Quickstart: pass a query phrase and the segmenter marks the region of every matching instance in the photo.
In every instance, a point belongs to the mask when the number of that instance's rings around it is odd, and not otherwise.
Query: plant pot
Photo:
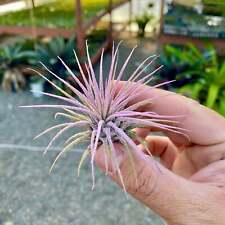
[[[31,83],[30,86],[32,92],[34,97],[40,97],[44,95],[40,92],[43,92],[43,88],[44,90],[43,86],[43,82],[34,82],[36,83]]]
[[[24,89],[26,85],[26,81],[23,75],[19,69],[17,68],[14,68],[10,69],[6,69],[6,71],[4,73],[3,77],[2,86],[1,84],[3,90],[7,91],[11,91],[15,92],[20,91]]]

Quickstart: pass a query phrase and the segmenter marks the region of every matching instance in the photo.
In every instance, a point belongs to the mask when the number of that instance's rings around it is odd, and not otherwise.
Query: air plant
[[[152,103],[153,98],[131,104],[132,100],[136,99],[143,91],[143,85],[148,84],[152,79],[153,74],[159,70],[161,66],[150,73],[143,76],[143,73],[153,62],[158,56],[150,56],[142,62],[130,76],[128,80],[121,86],[118,85],[125,75],[125,70],[136,47],[132,50],[119,71],[117,71],[119,44],[116,48],[113,44],[110,69],[107,75],[104,72],[103,62],[104,54],[104,48],[101,52],[99,78],[97,81],[95,72],[92,65],[87,44],[86,43],[87,61],[85,64],[87,75],[86,77],[75,51],[74,53],[83,81],[82,83],[60,57],[58,58],[67,70],[79,87],[79,90],[50,70],[42,63],[43,67],[56,78],[68,87],[74,93],[75,97],[69,94],[39,72],[36,72],[65,96],[60,96],[49,93],[42,92],[42,94],[61,100],[66,104],[54,105],[38,105],[24,106],[22,107],[43,108],[56,108],[64,111],[56,113],[55,117],[61,116],[67,118],[69,122],[56,125],[45,130],[36,137],[37,138],[55,129],[59,129],[46,148],[44,154],[48,151],[53,142],[65,132],[76,127],[83,128],[81,132],[76,133],[69,137],[65,142],[65,147],[59,152],[51,166],[50,173],[57,162],[63,154],[72,149],[76,145],[88,141],[88,148],[83,152],[78,168],[78,176],[81,166],[89,154],[92,171],[93,189],[95,182],[95,167],[94,169],[95,156],[99,146],[103,145],[106,170],[108,174],[109,158],[112,162],[115,170],[119,176],[124,189],[126,191],[122,175],[116,157],[114,142],[118,142],[124,145],[130,156],[131,163],[134,167],[132,160],[132,151],[136,151],[138,148],[133,139],[137,138],[133,129],[137,127],[154,127],[182,134],[184,130],[173,124],[177,122],[170,120],[174,117],[159,115],[153,111],[142,112],[138,109],[143,106]],[[164,83],[152,87],[155,88],[164,85]],[[141,140],[144,145],[145,143]]]

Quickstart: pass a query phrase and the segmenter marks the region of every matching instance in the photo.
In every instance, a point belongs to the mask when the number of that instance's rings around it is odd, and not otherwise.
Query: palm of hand
[[[213,184],[221,187],[225,187],[225,175],[224,177],[225,169],[225,158],[224,160],[225,152],[225,142],[210,146],[197,146],[199,145],[178,149],[180,150],[175,157],[174,161],[173,161],[171,170],[175,173],[193,181],[198,182]]]

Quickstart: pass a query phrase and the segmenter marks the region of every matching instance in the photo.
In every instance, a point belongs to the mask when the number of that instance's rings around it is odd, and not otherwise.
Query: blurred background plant
[[[63,37],[47,38],[43,38],[35,39],[25,38],[14,40],[14,43],[6,45],[0,48],[0,81],[3,90],[9,90],[16,91],[28,88],[26,84],[30,84],[30,88],[34,83],[35,85],[44,86],[37,89],[53,92],[57,91],[47,82],[43,81],[43,79],[32,71],[28,71],[27,68],[33,68],[47,77],[47,78],[60,87],[66,90],[66,86],[41,66],[39,62],[41,62],[47,66],[50,70],[69,82],[74,82],[68,72],[57,57],[59,57],[70,67],[75,74],[78,74],[78,67],[75,60],[73,50],[77,50],[77,48],[74,35],[68,39]],[[107,37],[107,30],[103,29],[94,29],[87,35],[87,39],[90,44],[90,55],[93,56]],[[82,62],[86,60],[86,57],[80,59]]]
[[[153,14],[150,14],[146,12],[145,13],[141,15],[136,17],[135,20],[136,24],[137,22],[138,28],[138,36],[140,37],[144,37],[145,35],[145,29],[148,23],[150,23],[155,18]]]
[[[14,44],[16,45],[7,45],[0,48],[0,69],[3,77],[2,78],[2,89],[5,90],[10,91],[8,90],[17,91],[24,89],[26,86],[26,80],[20,68],[28,64],[28,61],[35,57],[35,53],[31,50],[27,50],[23,48],[23,44],[17,44],[19,45]]]
[[[166,77],[172,80],[176,78],[177,82],[173,84],[176,87],[182,86],[186,83],[191,81],[191,80],[195,79],[199,76],[201,76],[201,73],[205,66],[211,62],[212,57],[215,53],[215,50],[210,46],[208,47],[202,52],[195,46],[191,43],[189,43],[185,46],[165,45],[160,55],[160,62],[165,66],[161,73],[162,77]]]
[[[13,26],[17,25],[18,26],[32,26],[34,25],[38,27],[64,28],[74,28],[76,21],[74,16],[74,12],[76,5],[74,0],[55,0],[53,1],[44,1],[47,3],[43,4],[37,5],[33,8],[32,12],[33,20],[29,19],[31,11],[29,7],[26,7],[25,9],[13,12],[9,12],[6,14],[0,16],[0,24],[2,25]],[[82,0],[82,3],[84,10],[83,12],[85,21],[88,21],[102,10],[107,9],[108,5],[108,0]],[[119,0],[113,0],[114,3],[121,1]],[[30,3],[30,1],[27,1],[28,6]]]
[[[225,98],[224,100],[225,82],[225,60],[222,58],[220,59],[214,47],[210,45],[206,46],[202,51],[192,44],[190,43],[183,47],[178,47],[170,45],[166,45],[163,50],[163,52],[160,57],[161,62],[166,67],[161,71],[161,76],[164,80],[166,78],[170,80],[176,79],[176,82],[170,85],[170,89],[176,89],[180,93],[192,98],[196,100],[210,108],[214,109],[225,115],[224,106]]]
[[[156,17],[152,11],[153,10],[155,5],[154,2],[150,1],[150,2],[147,6],[148,9],[142,13],[136,16],[134,20],[138,27],[138,31],[137,33],[140,38],[145,36],[145,33],[147,25],[150,25],[153,29],[154,32],[154,28],[157,26],[158,22],[156,18]]]
[[[76,38],[72,37],[67,40],[61,37],[55,37],[57,38],[50,39],[40,42],[37,43],[35,50],[36,57],[32,63],[34,65],[39,65],[39,71],[41,68],[41,73],[47,77],[47,78],[60,87],[64,89],[66,89],[65,85],[57,79],[50,73],[41,67],[39,63],[40,61],[45,65],[54,73],[55,73],[65,80],[68,80],[69,75],[67,71],[60,61],[57,57],[60,57],[72,70],[77,69],[76,64],[74,60],[73,49],[75,49],[75,39]],[[46,91],[52,91],[54,90],[51,85],[47,82],[44,82],[44,87],[42,88]],[[35,80],[31,81],[37,83],[37,78],[35,82]],[[39,77],[37,74],[35,75]]]

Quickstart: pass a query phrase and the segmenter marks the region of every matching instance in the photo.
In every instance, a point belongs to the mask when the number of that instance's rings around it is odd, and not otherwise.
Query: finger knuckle
[[[144,166],[139,167],[136,172],[137,176],[137,179],[130,179],[129,177],[131,177],[131,173],[129,176],[128,179],[132,180],[132,182],[128,182],[128,189],[127,191],[131,194],[135,196],[138,195],[144,197],[148,197],[154,193],[156,189],[157,179],[152,173],[149,173],[149,169],[144,165]]]

